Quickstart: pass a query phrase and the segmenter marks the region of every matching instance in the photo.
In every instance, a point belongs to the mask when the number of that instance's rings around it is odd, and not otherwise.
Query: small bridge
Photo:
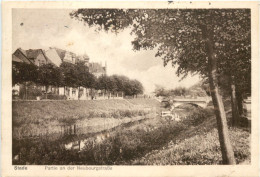
[[[185,104],[189,104],[199,106],[203,108],[207,107],[208,103],[210,102],[210,98],[208,97],[200,97],[198,98],[174,98],[172,101],[172,107],[174,108],[180,105]]]

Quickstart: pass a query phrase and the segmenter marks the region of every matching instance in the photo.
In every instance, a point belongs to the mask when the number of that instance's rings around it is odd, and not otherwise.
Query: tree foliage
[[[48,85],[54,86],[58,86],[62,85],[63,80],[63,76],[60,69],[52,64],[47,64],[39,66],[38,71],[37,83],[44,86],[50,86]]]
[[[240,74],[239,68],[244,70],[246,76],[250,75],[250,29],[250,9],[79,9],[70,14],[71,16],[84,22],[91,26],[98,26],[98,29],[110,30],[116,32],[125,28],[131,26],[132,32],[136,37],[132,42],[134,50],[147,49],[157,49],[156,56],[162,58],[166,66],[170,61],[173,66],[177,66],[177,75],[185,77],[189,73],[197,73],[209,79],[210,91],[215,109],[215,113],[218,124],[218,130],[223,162],[225,164],[234,164],[235,162],[233,150],[229,138],[225,112],[223,103],[219,89],[219,78],[223,72],[231,72],[235,75]]]
[[[59,68],[51,64],[47,64],[37,67],[37,66],[24,63],[14,63],[12,73],[13,81],[13,85],[17,84],[21,84],[25,82],[30,81],[40,85],[48,87],[49,86],[54,86],[58,87],[63,86],[74,87],[74,88],[78,87],[82,87],[100,90],[104,90],[106,92],[114,93],[118,92],[122,92],[126,95],[131,95],[131,96],[143,93],[143,87],[141,83],[136,80],[132,80],[125,76],[119,75],[113,75],[111,76],[103,75],[98,78],[96,78],[93,74],[89,72],[89,68],[85,64],[84,62],[79,62],[74,64],[63,62]]]
[[[63,73],[64,77],[64,85],[70,87],[77,87],[78,82],[77,79],[77,71],[73,64],[65,62],[63,62],[60,66],[61,69]]]
[[[232,69],[238,72],[242,69],[247,73],[250,66],[250,52],[251,48],[250,43],[250,9],[80,9],[71,13],[71,17],[81,20],[90,26],[98,26],[97,29],[102,30],[109,30],[114,32],[118,32],[123,29],[131,26],[132,32],[136,37],[132,42],[134,50],[145,49],[152,49],[156,47],[157,51],[157,56],[162,58],[165,65],[170,62],[174,66],[178,66],[177,74],[186,76],[188,72],[198,73],[204,76],[208,73],[207,65],[208,61],[206,47],[207,45],[202,31],[206,28],[212,30],[214,50],[218,58],[219,73],[223,70],[229,70],[230,66],[239,66]]]
[[[13,63],[12,70],[12,85],[19,84],[20,84],[24,82],[32,81],[34,82],[38,82],[38,69],[35,65],[31,64],[21,63]]]
[[[97,83],[98,87],[97,88],[101,90],[105,90],[106,93],[108,91],[113,93],[118,92],[122,92],[126,95],[131,96],[135,95],[142,94],[144,90],[143,85],[137,80],[132,80],[125,76],[120,75],[116,75],[108,76],[104,75],[104,76],[99,77]]]

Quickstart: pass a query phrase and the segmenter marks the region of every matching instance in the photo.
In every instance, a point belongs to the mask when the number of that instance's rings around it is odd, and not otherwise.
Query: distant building
[[[76,63],[76,54],[75,54],[71,52],[66,52],[64,58],[63,57],[63,62],[66,62],[74,64]]]
[[[62,62],[66,62],[70,63],[75,64],[80,61],[84,61],[87,66],[88,66],[89,62],[89,58],[86,54],[82,55],[76,55],[75,53],[61,49],[54,47],[50,47],[50,49],[48,51],[52,51],[54,54],[54,50],[55,50],[61,61]],[[47,54],[47,50],[46,53]],[[56,60],[58,60],[57,58]]]
[[[104,68],[101,63],[92,62],[94,63],[89,63],[89,72],[96,76],[97,77],[99,77],[103,75],[106,75],[107,67],[105,64]]]
[[[26,51],[25,51],[20,48],[18,48],[12,55],[12,60],[13,62],[17,62],[19,63],[24,62],[28,64],[33,63],[32,61],[27,58],[27,56]]]
[[[36,65],[39,66],[49,63],[49,61],[42,49],[28,49],[30,50],[26,50],[26,55],[28,59]]]
[[[65,50],[54,47],[50,47],[50,49],[55,49],[62,62],[63,62],[65,55],[67,51]]]
[[[76,54],[72,52],[71,52],[61,49],[55,47],[51,48],[53,47],[49,48],[52,49],[56,50],[56,51],[62,62],[66,62],[74,64],[76,63]]]
[[[81,61],[82,61],[86,64],[85,65],[89,66],[89,56],[85,54],[81,56],[77,56],[76,62]]]
[[[58,54],[57,50],[53,49],[55,48],[50,48],[49,50],[45,51],[45,54],[50,61],[55,65],[58,67],[59,67],[62,62],[62,61],[59,55]]]
[[[12,54],[13,69],[15,69],[15,63],[21,63],[23,62],[29,64],[33,64],[39,66],[50,63],[58,67],[60,66],[62,62],[66,62],[70,63],[75,64],[82,61],[89,68],[89,72],[98,77],[103,76],[101,75],[106,75],[107,69],[107,65],[104,66],[100,63],[95,62],[91,63],[89,58],[87,54],[81,55],[76,55],[75,53],[54,47],[50,47],[49,49],[45,51],[41,49],[34,49],[24,50],[19,48]],[[59,95],[66,95],[68,99],[80,99],[84,100],[91,99],[121,99],[123,98],[123,94],[120,96],[117,92],[117,95],[112,96],[110,92],[109,96],[104,94],[101,90],[94,90],[83,88],[61,87],[57,88],[53,86],[49,86],[47,93],[52,92],[56,94],[56,90]],[[13,88],[14,95],[20,91],[20,86],[16,84]],[[45,90],[45,87],[40,89]]]
[[[49,49],[44,52],[42,49],[34,49],[24,50],[20,48],[19,48],[14,52],[12,56],[12,60],[15,62],[24,62],[28,64],[31,63],[37,65],[35,66],[40,66],[44,64],[51,63],[59,67],[62,62],[66,62],[70,63],[75,64],[78,62],[82,61],[86,64],[85,65],[89,67],[89,72],[93,74],[97,77],[99,77],[103,75],[106,75],[107,71],[107,65],[103,66],[102,65],[101,63],[93,62],[89,62],[90,59],[89,59],[88,55],[84,54],[85,55],[76,55],[75,53],[54,47],[50,47]]]

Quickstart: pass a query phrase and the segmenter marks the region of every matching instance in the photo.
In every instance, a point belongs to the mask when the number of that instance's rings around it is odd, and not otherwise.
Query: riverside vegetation
[[[114,100],[94,101],[90,102],[86,101],[52,102],[17,102],[13,104],[13,129],[15,130],[13,134],[13,164],[25,164],[29,165],[34,164],[51,164],[60,165],[64,164],[105,165],[164,165],[221,164],[221,155],[216,126],[216,123],[212,107],[204,109],[186,105],[179,110],[178,114],[185,114],[186,118],[179,122],[166,118],[159,117],[160,105],[156,100],[150,99],[132,99],[130,100]],[[102,128],[98,128],[93,124],[94,128],[86,127],[81,128],[89,130],[82,133],[61,135],[55,137],[53,133],[49,132],[43,136],[34,136],[33,131],[28,135],[24,133],[24,138],[18,137],[16,131],[28,129],[34,125],[38,124],[45,127],[50,126],[51,129],[59,124],[83,123],[87,121],[90,124],[96,121],[98,125],[108,119],[118,123],[111,126],[107,125]],[[245,161],[250,161],[250,133],[246,130],[239,128],[230,128],[230,134],[237,164]],[[106,138],[102,142],[88,141],[84,141],[84,146],[81,150],[75,149],[66,149],[64,145],[69,142],[92,138],[98,134],[106,134]],[[46,112],[45,116],[48,116],[48,121],[42,121],[47,118],[40,114],[43,108]],[[64,115],[72,117],[64,119]],[[77,111],[77,115],[73,114]]]

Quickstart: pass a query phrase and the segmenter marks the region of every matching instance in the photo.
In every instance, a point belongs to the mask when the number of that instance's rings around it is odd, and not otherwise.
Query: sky
[[[145,89],[145,93],[149,93],[153,92],[157,84],[167,89],[173,89],[180,86],[189,87],[197,83],[201,79],[197,75],[188,77],[181,81],[179,77],[175,74],[177,68],[173,68],[169,63],[165,68],[163,65],[163,61],[161,58],[155,57],[156,50],[149,50],[133,51],[131,43],[135,36],[130,35],[130,29],[126,29],[117,34],[111,33],[112,32],[99,31],[99,32],[80,21],[71,18],[68,14],[76,9],[13,9],[12,13],[13,17],[12,26],[12,42],[13,52],[20,47],[25,50],[30,49],[38,49],[40,48],[46,50],[50,47],[56,47],[73,52],[78,55],[88,54],[91,62],[100,62],[104,65],[107,61],[107,74],[109,75],[116,74],[128,76],[129,78],[139,80],[143,85]]]

